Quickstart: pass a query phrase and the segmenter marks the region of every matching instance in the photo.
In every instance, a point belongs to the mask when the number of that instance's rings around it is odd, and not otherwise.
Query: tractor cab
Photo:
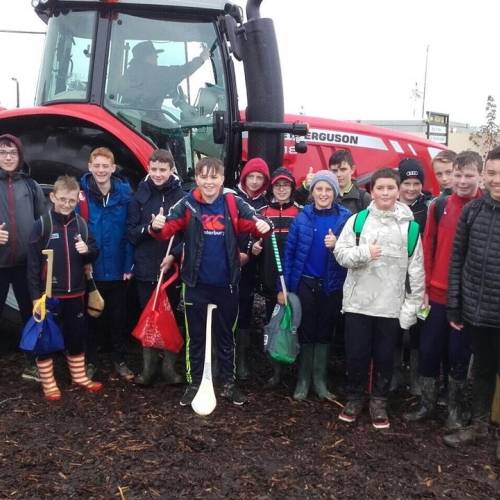
[[[38,106],[73,104],[91,104],[99,106],[108,112],[110,121],[117,120],[155,147],[167,148],[172,151],[181,175],[187,175],[199,156],[208,155],[225,160],[227,144],[216,144],[213,137],[213,112],[222,112],[235,119],[237,115],[237,105],[235,100],[234,79],[229,81],[228,53],[219,29],[219,21],[224,12],[224,2],[211,0],[207,2],[174,1],[122,2],[52,1],[38,3],[37,12],[48,24],[45,50],[40,72],[36,100]]]

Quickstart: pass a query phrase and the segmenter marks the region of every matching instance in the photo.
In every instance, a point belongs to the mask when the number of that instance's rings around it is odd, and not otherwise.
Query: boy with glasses
[[[11,285],[19,307],[21,317],[24,323],[31,317],[32,307],[26,276],[27,254],[30,233],[36,219],[42,215],[46,210],[45,198],[41,187],[22,170],[24,162],[23,157],[22,145],[19,139],[9,134],[0,135],[0,317],[4,306],[10,285]],[[23,379],[39,381],[38,373],[33,360],[29,360],[22,376]]]

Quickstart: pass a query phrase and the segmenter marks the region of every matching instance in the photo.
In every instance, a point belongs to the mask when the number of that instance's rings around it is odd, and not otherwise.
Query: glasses
[[[76,206],[78,202],[78,200],[76,199],[70,199],[62,197],[58,197],[54,195],[54,198],[60,203],[66,205],[72,206]]]
[[[0,157],[5,157],[10,156],[14,158],[19,156],[19,154],[17,150],[10,150],[12,151],[6,150],[0,150]]]
[[[277,183],[273,185],[273,188],[279,189],[280,190],[291,189],[291,184],[289,183]]]

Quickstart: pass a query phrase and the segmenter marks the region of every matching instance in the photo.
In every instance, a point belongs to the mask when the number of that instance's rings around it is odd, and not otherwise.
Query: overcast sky
[[[416,2],[404,2],[393,0],[352,0],[348,1],[320,0],[298,1],[264,0],[261,13],[274,19],[278,36],[285,93],[285,109],[291,113],[303,110],[305,114],[340,119],[409,119],[421,117],[422,100],[411,97],[416,84],[419,91],[423,92],[426,49],[429,45],[429,53],[425,109],[450,114],[450,120],[477,125],[485,122],[484,107],[488,93],[500,100],[500,65],[498,59],[500,44],[498,21],[500,17],[500,2],[488,0],[463,3],[450,0],[420,0]],[[21,106],[33,104],[36,82],[44,38],[38,35],[12,35],[0,33],[2,52],[2,69],[0,73],[0,103],[6,107],[15,107],[15,77],[20,83]],[[30,0],[2,0],[1,29],[11,29],[43,31],[45,26],[32,11]]]

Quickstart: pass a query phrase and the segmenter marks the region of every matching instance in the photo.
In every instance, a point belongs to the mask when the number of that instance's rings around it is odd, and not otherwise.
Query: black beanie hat
[[[424,171],[422,163],[418,159],[408,158],[402,160],[399,164],[398,168],[401,182],[409,179],[414,178],[418,179],[423,185],[424,181]]]

